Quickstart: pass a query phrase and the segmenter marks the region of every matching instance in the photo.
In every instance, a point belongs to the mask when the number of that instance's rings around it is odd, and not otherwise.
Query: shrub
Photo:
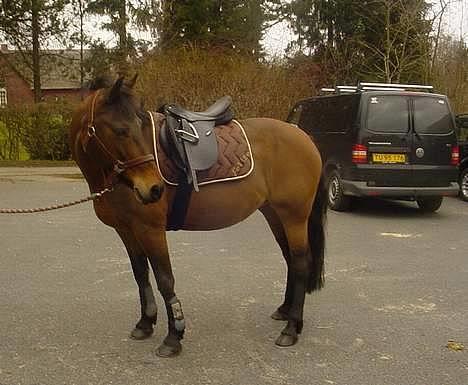
[[[0,160],[19,160],[21,152],[21,134],[20,127],[23,125],[18,121],[16,113],[11,108],[2,108],[0,111]]]
[[[298,75],[297,71],[281,63],[263,63],[253,58],[238,55],[231,52],[225,52],[213,50],[205,50],[195,47],[186,47],[155,54],[147,59],[142,65],[139,71],[140,78],[139,82],[141,91],[150,107],[154,109],[165,103],[178,103],[187,108],[198,110],[204,110],[215,100],[224,95],[229,95],[233,97],[233,107],[237,116],[241,118],[262,116],[281,119],[285,119],[291,107],[298,99],[308,96],[313,95],[315,91],[310,79]]]
[[[16,150],[9,153],[3,151],[0,155],[5,159],[19,159],[19,154],[20,146],[23,145],[31,159],[56,160],[65,160],[70,158],[70,151],[68,147],[68,131],[71,118],[72,106],[63,102],[52,103],[54,104],[42,103],[30,106],[11,107],[5,108],[0,111],[0,120],[3,124],[7,139],[3,139],[3,148],[15,148]]]

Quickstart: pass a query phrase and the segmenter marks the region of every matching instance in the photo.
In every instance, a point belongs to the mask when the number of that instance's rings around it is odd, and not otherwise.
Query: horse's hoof
[[[168,358],[177,356],[181,352],[182,348],[182,346],[178,340],[176,343],[172,342],[171,345],[166,344],[165,342],[159,346],[155,352],[156,355],[163,358]]]
[[[278,309],[272,314],[271,313],[271,318],[275,320],[283,321],[287,321],[288,320],[287,316]]]
[[[153,329],[146,329],[134,328],[131,333],[130,336],[132,339],[137,340],[143,340],[148,338],[152,336],[153,332]]]
[[[279,347],[287,347],[292,346],[297,343],[298,339],[297,335],[280,334],[280,335],[275,342],[275,344]]]

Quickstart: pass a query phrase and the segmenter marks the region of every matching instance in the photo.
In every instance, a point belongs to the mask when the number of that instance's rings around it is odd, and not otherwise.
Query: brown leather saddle
[[[166,118],[164,124],[159,133],[159,139],[164,150],[174,162],[181,172],[181,178],[186,179],[178,181],[182,184],[192,186],[195,191],[199,191],[197,176],[197,171],[207,170],[217,162],[218,158],[218,145],[214,131],[214,127],[223,125],[231,121],[235,117],[230,109],[232,101],[231,96],[224,96],[203,112],[198,112],[190,111],[176,104],[171,104],[164,106],[163,111]]]

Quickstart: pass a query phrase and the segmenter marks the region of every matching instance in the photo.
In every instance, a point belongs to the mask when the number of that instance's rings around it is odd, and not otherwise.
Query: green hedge
[[[70,151],[68,147],[68,132],[73,106],[65,102],[56,102],[54,103],[41,103],[30,106],[22,106],[8,107],[0,109],[0,159],[7,160],[30,159],[57,160],[65,160],[70,158]]]

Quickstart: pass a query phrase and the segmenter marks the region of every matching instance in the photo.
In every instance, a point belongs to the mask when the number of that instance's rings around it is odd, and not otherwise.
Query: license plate
[[[406,162],[406,158],[405,154],[399,154],[373,153],[372,155],[372,159],[374,163],[388,163],[392,164],[399,163],[404,163]]]

